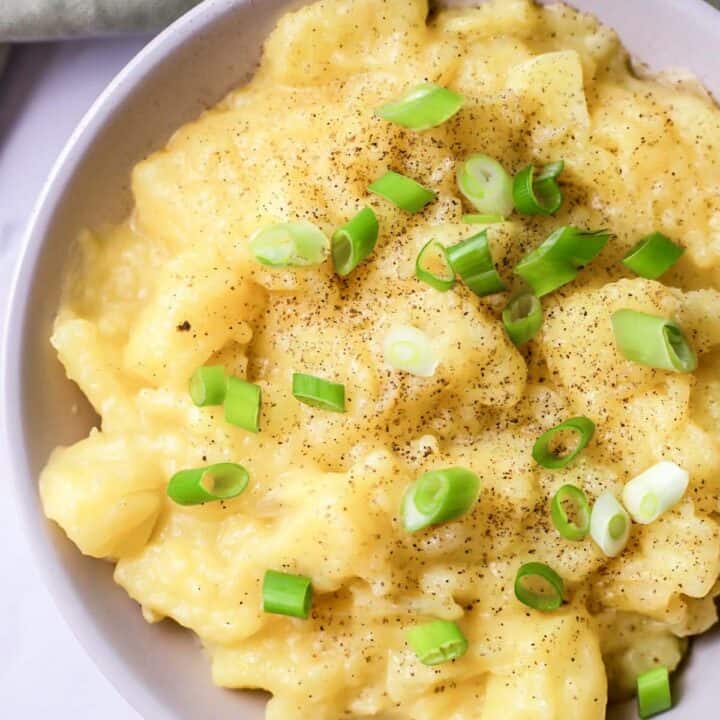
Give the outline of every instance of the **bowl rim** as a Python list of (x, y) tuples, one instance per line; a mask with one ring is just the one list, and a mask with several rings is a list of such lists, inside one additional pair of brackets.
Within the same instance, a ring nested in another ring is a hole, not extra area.
[[(75, 128), (59, 153), (33, 207), (20, 241), (20, 250), (14, 261), (5, 310), (3, 336), (0, 340), (0, 442), (4, 443), (12, 489), (10, 493), (18, 513), (21, 532), (28, 545), (34, 566), (57, 611), (90, 660), (125, 702), (143, 717), (161, 720), (178, 720), (164, 704), (110, 648), (95, 622), (94, 614), (78, 595), (66, 570), (55, 562), (47, 535), (38, 530), (48, 522), (38, 511), (32, 495), (37, 493), (37, 480), (31, 472), (22, 424), (21, 375), (22, 342), (28, 311), (30, 290), (49, 226), (62, 198), (65, 187), (106, 123), (129, 96), (148, 71), (164, 60), (176, 48), (239, 7), (255, 4), (259, 0), (203, 0), (152, 39), (119, 71), (94, 101)], [(720, 31), (720, 11), (703, 0), (662, 0), (678, 13), (693, 16), (696, 21), (713, 25)], [(585, 12), (593, 12), (574, 0), (560, 0)], [(538, 0), (544, 4), (556, 0)]]
[(4, 330), (0, 348), (2, 364), (0, 418), (1, 437), (9, 463), (11, 493), (18, 515), (21, 532), (29, 548), (33, 564), (56, 609), (86, 655), (122, 699), (142, 717), (163, 720), (177, 720), (147, 686), (130, 670), (116, 653), (100, 650), (108, 645), (95, 622), (94, 614), (78, 595), (66, 570), (55, 562), (47, 535), (39, 530), (47, 521), (36, 509), (37, 479), (31, 471), (22, 424), (21, 373), (22, 343), (28, 310), (30, 291), (47, 232), (62, 199), (65, 187), (106, 123), (129, 96), (148, 71), (160, 63), (179, 46), (238, 7), (251, 4), (254, 0), (203, 0), (154, 37), (118, 72), (86, 111), (57, 156), (36, 200), (20, 240), (20, 250), (15, 260), (4, 313)]

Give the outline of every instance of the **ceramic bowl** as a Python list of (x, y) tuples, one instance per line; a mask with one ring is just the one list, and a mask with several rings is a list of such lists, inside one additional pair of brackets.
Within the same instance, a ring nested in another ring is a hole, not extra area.
[[(137, 605), (112, 581), (111, 565), (81, 556), (58, 529), (43, 518), (37, 490), (37, 477), (53, 446), (71, 443), (83, 437), (96, 419), (75, 386), (67, 380), (48, 342), (61, 284), (61, 271), (70, 245), (81, 227), (120, 220), (130, 210), (129, 169), (149, 152), (162, 146), (174, 129), (192, 119), (253, 73), (263, 41), (280, 13), (299, 3), (285, 0), (207, 0), (155, 39), (118, 75), (81, 122), (60, 157), (37, 204), (14, 280), (4, 346), (3, 422), (12, 468), (10, 474), (37, 564), (59, 608), (89, 655), (145, 720), (262, 720), (264, 694), (223, 691), (211, 685), (208, 662), (195, 636), (167, 621), (151, 627), (143, 621)], [(700, 0), (572, 0), (571, 4), (591, 12), (616, 29), (631, 52), (657, 70), (673, 66), (690, 69), (720, 98), (720, 74), (716, 51), (720, 40), (720, 14)], [(680, 706), (666, 718), (715, 717), (720, 696), (715, 670), (720, 664), (720, 636), (710, 634), (696, 643), (679, 682)], [(613, 719), (636, 717), (630, 706), (611, 710)]]

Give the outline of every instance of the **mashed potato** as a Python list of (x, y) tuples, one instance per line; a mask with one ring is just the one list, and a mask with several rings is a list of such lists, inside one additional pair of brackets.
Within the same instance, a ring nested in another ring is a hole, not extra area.
[[(63, 364), (102, 418), (88, 438), (53, 453), (39, 483), (45, 510), (85, 554), (116, 562), (115, 578), (152, 620), (171, 618), (199, 635), (211, 659), (214, 682), (230, 688), (263, 688), (271, 692), (268, 719), (377, 717), (419, 720), (596, 720), (604, 717), (607, 700), (631, 694), (637, 674), (659, 663), (675, 668), (690, 636), (713, 625), (720, 561), (720, 434), (720, 112), (701, 90), (633, 76), (615, 32), (560, 4), (541, 9), (526, 0), (505, 0), (429, 14), (426, 0), (323, 0), (284, 17), (268, 40), (257, 75), (136, 167), (131, 177), (136, 209), (124, 225), (82, 234), (51, 339)], [(413, 277), (416, 254), (431, 236), (452, 243), (473, 233), (454, 177), (457, 163), (475, 151), (497, 157), (510, 172), (563, 157), (565, 202), (555, 218), (513, 216), (488, 228), (497, 269), (510, 285), (517, 261), (559, 225), (609, 229), (614, 235), (597, 259), (571, 283), (543, 299), (546, 323), (528, 346), (519, 350), (507, 339), (499, 316), (509, 293), (479, 299), (462, 286), (442, 294)], [(592, 500), (608, 489), (619, 496), (625, 481), (661, 459), (673, 460), (691, 473), (691, 486), (679, 505), (649, 526), (635, 525), (625, 552), (609, 560), (591, 540), (567, 542), (549, 521), (548, 499), (565, 482), (581, 486)], [(335, 276), (330, 260), (316, 268), (270, 269), (254, 261), (247, 238), (269, 222), (309, 220), (329, 235), (364, 205), (373, 206), (381, 226), (376, 252), (344, 281)], [(620, 306), (678, 318), (700, 356), (694, 374), (671, 374), (626, 361), (615, 348), (609, 317)], [(474, 469), (484, 484), (478, 504), (460, 519), (410, 535), (402, 529), (398, 508), (407, 485), (425, 470), (455, 465)], [(202, 364), (216, 364), (263, 387), (261, 431), (255, 435), (225, 422), (221, 407), (195, 408), (187, 392), (188, 378)], [(417, 134), (377, 118), (373, 109), (425, 80), (451, 88), (467, 97), (461, 113), (435, 129)], [(167, 481), (177, 470), (225, 461), (242, 463), (251, 475), (247, 491), (233, 500), (183, 508), (166, 497)], [(382, 340), (389, 326), (411, 323), (445, 348), (434, 376), (426, 379), (391, 370), (383, 361)], [(532, 444), (544, 430), (574, 415), (588, 415), (598, 424), (595, 438), (574, 463), (561, 470), (545, 470), (531, 459)], [(457, 621), (470, 648), (460, 660), (432, 667), (420, 664), (406, 642), (407, 629), (431, 617)], [(268, 567), (311, 577), (316, 596), (306, 621), (261, 612), (261, 582)], [(555, 612), (539, 613), (519, 603), (512, 592), (515, 573), (529, 559), (547, 563), (564, 578), (568, 603)], [(685, 255), (660, 282), (634, 277), (618, 261), (640, 237), (658, 229), (686, 247)], [(439, 194), (423, 212), (409, 215), (366, 190), (388, 168), (407, 174)], [(347, 413), (328, 413), (300, 403), (290, 394), (292, 372), (310, 373), (346, 385)]]

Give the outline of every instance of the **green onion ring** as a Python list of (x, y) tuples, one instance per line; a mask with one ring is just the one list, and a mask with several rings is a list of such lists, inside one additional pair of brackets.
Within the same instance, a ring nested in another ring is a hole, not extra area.
[(552, 215), (562, 206), (563, 196), (556, 180), (564, 167), (564, 161), (561, 160), (545, 165), (541, 170), (537, 177), (534, 177), (535, 167), (531, 164), (522, 169), (515, 177), (513, 183), (513, 198), (516, 209), (521, 213), (527, 215)]
[(623, 551), (629, 539), (631, 528), (630, 516), (611, 491), (606, 491), (597, 497), (591, 511), (590, 534), (594, 541), (605, 555), (609, 557), (616, 557)]
[(451, 621), (443, 620), (435, 620), (435, 621), (414, 627), (408, 631), (407, 638), (409, 644), (421, 663), (432, 666), (445, 662), (454, 660), (464, 655), (468, 647), (468, 642), (457, 624)]
[[(444, 292), (450, 290), (454, 286), (456, 278), (455, 272), (450, 264), (448, 257), (446, 248), (436, 240), (430, 239), (423, 247), (417, 257), (415, 267), (415, 274), (418, 279), (428, 284), (437, 290)], [(428, 256), (435, 251), (444, 263), (445, 267), (445, 271), (443, 275), (433, 272), (426, 267)]]
[[(521, 566), (517, 573), (514, 586), (515, 596), (520, 602), (529, 607), (541, 611), (552, 611), (560, 608), (564, 600), (564, 584), (562, 578), (551, 568), (544, 563), (536, 562), (530, 562)], [(526, 578), (541, 578), (553, 592), (549, 595), (543, 595), (527, 587), (524, 582)]]
[(328, 239), (321, 230), (308, 221), (300, 221), (274, 224), (261, 229), (250, 238), (249, 247), (256, 260), (262, 264), (274, 267), (295, 267), (315, 265), (322, 263), (327, 257), (329, 246)]
[(589, 232), (568, 225), (557, 229), (538, 247), (523, 258), (515, 268), (515, 272), (527, 282), (537, 296), (541, 297), (575, 279), (580, 268), (588, 263), (598, 255), (609, 239), (609, 234), (603, 230)]
[(246, 489), (249, 479), (248, 471), (242, 466), (232, 463), (219, 463), (202, 468), (182, 470), (172, 476), (167, 487), (167, 495), (176, 503), (182, 505), (195, 505), (213, 501), (230, 499), (239, 495)]
[(469, 289), (479, 296), (484, 296), (497, 293), (505, 290), (506, 286), (500, 277), (494, 265), (491, 254), (487, 237), (487, 231), (485, 230), (448, 248), (446, 252), (449, 263), (455, 273), (460, 276)]
[(467, 469), (457, 467), (430, 471), (420, 476), (414, 483), (409, 486), (403, 498), (401, 513), (405, 530), (412, 533), (432, 525), (444, 523), (457, 518), (469, 511), (477, 500), (480, 490), (480, 481), (477, 475)]
[(371, 254), (375, 247), (378, 236), (378, 223), (376, 215), (370, 207), (366, 207), (359, 212), (344, 225), (336, 230), (332, 237), (331, 244), (331, 252), (336, 273), (342, 277), (346, 276)]
[(611, 320), (617, 346), (621, 354), (628, 360), (651, 367), (681, 373), (692, 373), (697, 367), (697, 356), (679, 326), (671, 320), (628, 309), (620, 309), (613, 314)]
[(225, 371), (223, 366), (215, 365), (217, 366), (202, 366), (197, 369), (191, 378), (189, 384), (189, 394), (194, 404), (199, 407), (202, 407), (222, 404), (225, 398), (226, 386), (226, 378)]
[[(538, 464), (546, 468), (553, 469), (564, 468), (582, 452), (592, 438), (595, 430), (595, 424), (588, 418), (584, 416), (577, 416), (569, 419), (543, 433), (536, 441), (532, 450), (532, 456)], [(576, 446), (566, 455), (558, 456), (549, 449), (550, 443), (555, 435), (566, 430), (571, 430), (579, 436)]]
[[(562, 537), (569, 540), (578, 541), (584, 539), (590, 531), (590, 522), (591, 510), (587, 497), (583, 491), (574, 485), (565, 483), (554, 495), (551, 502), (551, 517), (554, 525)], [(566, 500), (573, 502), (576, 507), (578, 516), (581, 520), (580, 524), (571, 521), (563, 505)]]
[(494, 224), (503, 222), (506, 220), (503, 216), (495, 214), (471, 214), (462, 214), (462, 222), (468, 224)]
[(686, 492), (689, 482), (689, 473), (675, 463), (668, 461), (662, 461), (652, 466), (625, 484), (622, 495), (623, 504), (632, 517), (634, 521), (640, 524), (649, 524), (678, 503)]
[(673, 266), (684, 253), (684, 248), (678, 245), (660, 232), (655, 232), (641, 239), (624, 257), (622, 261), (624, 265), (640, 276), (649, 279), (657, 279)]
[(637, 688), (637, 698), (639, 715), (643, 720), (672, 708), (672, 697), (670, 685), (668, 668), (664, 666), (658, 666), (647, 671), (638, 676), (636, 680)]
[(457, 168), (456, 179), (459, 190), (479, 213), (507, 217), (512, 213), (514, 205), (512, 195), (512, 178), (498, 161), (487, 155), (477, 153), (470, 156)]
[(521, 293), (510, 300), (502, 314), (503, 324), (508, 335), (514, 344), (519, 347), (526, 343), (536, 335), (543, 323), (543, 310), (540, 300), (531, 293)]
[(388, 171), (369, 186), (369, 191), (382, 197), (409, 213), (417, 213), (437, 197), (435, 193), (408, 177), (392, 171)]
[(261, 403), (261, 390), (260, 386), (234, 376), (228, 376), (227, 380), (224, 407), (225, 420), (229, 423), (252, 432), (259, 432), (259, 419)]
[(345, 412), (345, 389), (344, 385), (327, 381), (314, 376), (295, 372), (292, 379), (292, 394), (300, 401), (312, 407), (341, 413)]
[(461, 109), (464, 103), (464, 97), (448, 89), (433, 83), (422, 83), (412, 88), (397, 101), (385, 104), (376, 110), (376, 114), (381, 118), (415, 131), (423, 131), (437, 126), (447, 121)]
[(304, 619), (308, 617), (312, 601), (312, 586), (311, 581), (308, 577), (271, 570), (267, 570), (264, 576), (262, 588), (263, 611), (267, 613), (284, 615)]
[(413, 326), (407, 325), (393, 325), (383, 339), (383, 353), (385, 362), (393, 369), (407, 372), (419, 377), (430, 377), (434, 374), (438, 364), (441, 360), (431, 340), (424, 332)]

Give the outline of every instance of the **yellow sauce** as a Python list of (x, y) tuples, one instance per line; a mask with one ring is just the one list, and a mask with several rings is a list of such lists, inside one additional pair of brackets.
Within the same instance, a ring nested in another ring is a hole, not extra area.
[[(40, 481), (44, 508), (85, 554), (116, 560), (115, 578), (155, 621), (167, 616), (197, 633), (211, 657), (213, 680), (224, 687), (269, 689), (268, 719), (381, 717), (408, 720), (594, 720), (604, 718), (606, 701), (632, 692), (636, 674), (658, 663), (676, 667), (689, 636), (713, 624), (720, 562), (719, 492), (720, 352), (720, 112), (698, 88), (634, 77), (614, 32), (560, 4), (541, 9), (524, 0), (504, 0), (431, 14), (423, 0), (324, 0), (284, 17), (270, 37), (256, 78), (175, 134), (166, 148), (138, 164), (131, 178), (136, 209), (124, 225), (82, 235), (51, 339), (62, 362), (103, 419), (86, 440), (54, 452)], [(545, 298), (545, 326), (522, 352), (509, 343), (499, 318), (508, 293), (479, 299), (460, 285), (444, 294), (414, 279), (414, 258), (430, 237), (451, 245), (478, 229), (460, 222), (465, 205), (454, 181), (457, 163), (475, 151), (497, 157), (509, 171), (562, 158), (565, 202), (555, 218), (513, 216), (488, 230), (499, 273), (510, 283), (517, 261), (560, 225), (610, 229), (615, 237), (576, 281)], [(692, 483), (682, 502), (650, 526), (635, 525), (626, 551), (610, 561), (592, 541), (563, 541), (550, 523), (548, 499), (568, 481), (584, 488), (591, 500), (607, 489), (619, 496), (625, 482), (662, 458), (688, 469)], [(365, 204), (375, 208), (381, 227), (376, 251), (346, 282), (335, 277), (330, 261), (314, 268), (272, 270), (258, 264), (248, 251), (248, 237), (270, 222), (310, 220), (329, 235)], [(700, 356), (699, 369), (692, 375), (666, 373), (628, 362), (616, 350), (609, 318), (621, 306), (678, 319)], [(455, 521), (411, 535), (402, 530), (398, 511), (405, 487), (425, 470), (457, 465), (473, 469), (483, 480), (482, 496), (472, 511)], [(186, 389), (195, 368), (211, 362), (262, 386), (261, 433), (252, 434), (224, 422), (222, 407), (195, 408)], [(373, 110), (424, 80), (449, 87), (468, 98), (460, 114), (434, 130), (416, 134), (375, 117)], [(238, 461), (251, 473), (248, 490), (236, 499), (193, 507), (177, 506), (164, 494), (168, 479), (178, 469)], [(564, 470), (544, 470), (530, 458), (535, 437), (564, 419), (583, 414), (595, 420), (598, 433), (578, 459)], [(464, 658), (432, 668), (420, 664), (406, 643), (407, 628), (433, 617), (456, 620), (470, 642)], [(441, 353), (437, 370), (429, 379), (392, 370), (383, 361), (382, 340), (398, 322), (422, 329)], [(306, 622), (261, 612), (261, 581), (267, 568), (311, 576), (315, 592), (312, 615)], [(685, 256), (659, 283), (632, 277), (618, 261), (640, 237), (658, 229), (686, 247)], [(564, 577), (569, 603), (554, 613), (536, 613), (514, 599), (513, 580), (520, 564), (543, 561)], [(366, 191), (390, 167), (437, 191), (438, 200), (412, 216)], [(299, 403), (291, 394), (292, 372), (313, 374), (346, 385), (347, 413), (328, 413)]]

